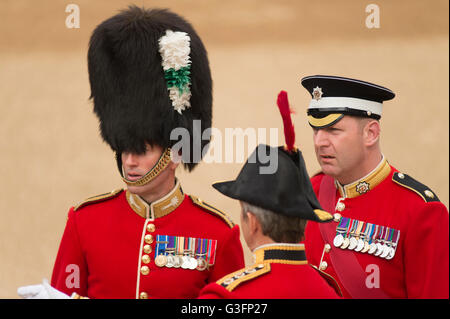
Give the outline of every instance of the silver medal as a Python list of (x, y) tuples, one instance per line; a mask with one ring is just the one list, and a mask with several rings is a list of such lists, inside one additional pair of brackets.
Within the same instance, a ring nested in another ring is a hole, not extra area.
[(390, 247), (387, 245), (383, 245), (383, 250), (381, 254), (380, 255), (381, 258), (386, 258), (388, 255), (390, 251)]
[(377, 243), (376, 246), (377, 248), (375, 253), (374, 254), (375, 256), (379, 256), (383, 251), (383, 245), (381, 243)]
[(190, 264), (190, 261), (188, 256), (185, 256), (181, 257), (181, 268), (186, 269), (188, 269)]
[(340, 247), (342, 244), (344, 240), (344, 238), (342, 234), (337, 234), (339, 235), (336, 235), (333, 241), (333, 245), (336, 247)]
[(375, 243), (371, 243), (370, 246), (368, 253), (370, 254), (374, 254), (376, 252), (377, 248), (376, 244)]
[(342, 244), (340, 248), (345, 249), (347, 249), (348, 245), (349, 247), (350, 242), (349, 238), (344, 238), (343, 244)]
[(190, 258), (189, 269), (193, 270), (197, 268), (196, 267), (198, 266), (198, 263), (196, 259), (192, 257), (188, 257)]
[(364, 244), (365, 242), (361, 239), (359, 239), (357, 245), (355, 249), (355, 251), (359, 252), (362, 251), (365, 245)]
[(172, 268), (174, 265), (174, 256), (172, 255), (168, 255), (167, 257), (167, 261), (165, 266), (169, 268)]
[(352, 237), (351, 239), (350, 237), (350, 243), (348, 247), (349, 250), (352, 250), (356, 248), (358, 243), (358, 240), (356, 238)]
[(369, 251), (370, 247), (369, 243), (366, 241), (364, 241), (364, 247), (362, 251), (360, 252), (365, 253), (367, 253)]
[(181, 256), (176, 255), (176, 256), (173, 257), (173, 267), (176, 268), (180, 268), (182, 263), (182, 261)]
[(388, 254), (385, 258), (388, 260), (392, 259), (394, 257), (395, 253), (395, 249), (392, 247), (389, 248), (389, 252)]

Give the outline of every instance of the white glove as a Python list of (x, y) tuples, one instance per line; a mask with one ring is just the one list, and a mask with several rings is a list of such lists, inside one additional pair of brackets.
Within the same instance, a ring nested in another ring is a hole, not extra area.
[(49, 285), (47, 280), (43, 279), (43, 284), (24, 286), (18, 288), (17, 292), (19, 296), (25, 299), (71, 299), (69, 296), (57, 290)]

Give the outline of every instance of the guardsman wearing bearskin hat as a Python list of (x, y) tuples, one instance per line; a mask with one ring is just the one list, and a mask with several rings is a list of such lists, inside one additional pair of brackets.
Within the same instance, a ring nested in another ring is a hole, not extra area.
[(68, 295), (92, 298), (195, 298), (204, 285), (244, 266), (243, 252), (239, 236), (239, 228), (224, 213), (196, 197), (185, 193), (175, 175), (181, 157), (183, 166), (190, 171), (197, 165), (193, 148), (207, 144), (208, 140), (196, 141), (191, 138), (175, 155), (171, 153), (171, 147), (180, 141), (171, 138), (172, 129), (180, 128), (188, 131), (192, 137), (197, 122), (201, 131), (211, 126), (212, 112), (212, 84), (207, 53), (201, 40), (191, 25), (181, 17), (167, 10), (155, 9), (148, 10), (133, 6), (102, 22), (94, 31), (90, 41), (88, 56), (89, 77), (94, 110), (99, 119), (101, 135), (115, 153), (119, 171), (128, 188), (92, 197), (70, 209), (66, 226), (60, 245), (51, 280), (51, 286)]

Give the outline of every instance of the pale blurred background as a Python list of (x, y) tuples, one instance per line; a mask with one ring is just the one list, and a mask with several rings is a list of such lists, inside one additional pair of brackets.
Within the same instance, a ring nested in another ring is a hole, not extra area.
[[(99, 136), (97, 119), (92, 112), (86, 60), (89, 37), (96, 25), (130, 4), (149, 7), (166, 7), (186, 17), (194, 25), (208, 49), (214, 84), (214, 103), (213, 126), (224, 132), (225, 128), (279, 128), (278, 144), (283, 144), (282, 122), (275, 103), (278, 92), (282, 89), (288, 91), (291, 104), (297, 113), (294, 117), (298, 146), (302, 149), (310, 175), (320, 170), (313, 151), (311, 131), (306, 121), (305, 109), (309, 102), (309, 95), (300, 84), (300, 77), (315, 74), (327, 74), (353, 77), (386, 86), (398, 94), (394, 100), (385, 103), (382, 121), (382, 150), (391, 164), (430, 187), (448, 208), (449, 200), (449, 82), (448, 1), (377, 0), (315, 1), (283, 0), (273, 1), (263, 0), (123, 1), (1, 0), (0, 8), (0, 171), (3, 179), (0, 190), (0, 298), (16, 298), (17, 286), (40, 283), (45, 276), (49, 280), (69, 207), (88, 197), (122, 187), (112, 152)], [(243, 163), (201, 163), (190, 175), (180, 169), (179, 174), (184, 190), (229, 213), (235, 222), (239, 222), (239, 203), (220, 195), (209, 185), (218, 180), (235, 179)], [(80, 9), (80, 29), (66, 28), (66, 5), (76, 3)], [(380, 7), (380, 29), (366, 28), (366, 6), (373, 3)], [(246, 263), (251, 263), (251, 255), (246, 247)]]

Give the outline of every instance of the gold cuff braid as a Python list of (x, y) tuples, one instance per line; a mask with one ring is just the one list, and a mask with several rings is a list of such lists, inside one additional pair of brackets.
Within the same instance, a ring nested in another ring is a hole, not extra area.
[(127, 185), (132, 186), (140, 186), (144, 185), (148, 183), (152, 180), (159, 175), (159, 173), (165, 169), (167, 167), (171, 160), (171, 149), (167, 148), (163, 154), (161, 156), (158, 161), (155, 165), (149, 172), (139, 179), (135, 181), (131, 181), (122, 176), (122, 179)]

